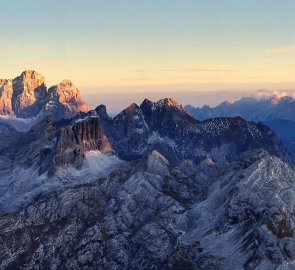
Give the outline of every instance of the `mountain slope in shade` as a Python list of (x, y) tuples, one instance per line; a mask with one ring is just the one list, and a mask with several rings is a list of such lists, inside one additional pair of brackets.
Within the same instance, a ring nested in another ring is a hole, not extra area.
[[(276, 155), (275, 153), (287, 153), (287, 150), (276, 136), (270, 129), (263, 125), (247, 121), (239, 117), (233, 118), (220, 118), (212, 119), (201, 122), (194, 119), (180, 107), (168, 99), (164, 99), (157, 102), (153, 102), (146, 100), (139, 106), (134, 103), (130, 106), (104, 125), (104, 129), (108, 132), (108, 136), (111, 140), (112, 146), (121, 157), (140, 157), (156, 149), (160, 152), (173, 164), (177, 164), (186, 159), (190, 159), (197, 164), (208, 157), (215, 162), (222, 161), (229, 161), (234, 159), (240, 154), (248, 150), (262, 148)], [(286, 160), (293, 160), (289, 156)]]
[(85, 112), (89, 110), (88, 106), (82, 101), (79, 90), (70, 81), (66, 80), (57, 85), (47, 89), (44, 77), (36, 71), (28, 70), (25, 71), (19, 76), (12, 80), (0, 80), (0, 115), (9, 116), (14, 115), (18, 118), (33, 118), (39, 115), (42, 110), (46, 110), (47, 114), (49, 114), (56, 120), (64, 118), (71, 118), (81, 111)]

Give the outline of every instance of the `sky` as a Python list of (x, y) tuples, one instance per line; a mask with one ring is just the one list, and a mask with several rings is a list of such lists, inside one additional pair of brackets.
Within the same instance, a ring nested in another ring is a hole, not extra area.
[(199, 105), (200, 101), (211, 104), (219, 102), (218, 96), (224, 98), (220, 93), (230, 93), (228, 99), (261, 89), (295, 89), (295, 0), (289, 0), (161, 0), (25, 0), (0, 0), (1, 7), (0, 26), (1, 33), (0, 44), (0, 78), (14, 78), (24, 70), (29, 69), (36, 70), (45, 76), (48, 87), (67, 78), (71, 79), (91, 106), (104, 102), (108, 103), (113, 111), (118, 110), (127, 103), (146, 97), (156, 98), (169, 95), (177, 96), (180, 101)]

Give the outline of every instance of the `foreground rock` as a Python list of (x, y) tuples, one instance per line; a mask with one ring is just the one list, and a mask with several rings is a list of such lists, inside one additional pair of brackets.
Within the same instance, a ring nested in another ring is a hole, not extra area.
[(5, 215), (0, 218), (0, 260), (2, 269), (20, 268), (29, 269), (40, 267), (47, 269), (230, 269), (276, 269), (280, 266), (292, 270), (295, 250), (293, 204), (295, 172), (278, 159), (261, 152), (249, 155), (214, 174), (214, 181), (204, 172), (214, 165), (204, 165), (197, 167), (194, 175), (188, 176), (173, 168), (169, 164), (159, 153), (153, 152), (150, 156), (137, 162), (131, 170), (117, 171), (104, 178), (98, 178), (90, 183), (77, 185), (62, 191), (54, 191), (40, 194), (24, 209), (17, 213)]

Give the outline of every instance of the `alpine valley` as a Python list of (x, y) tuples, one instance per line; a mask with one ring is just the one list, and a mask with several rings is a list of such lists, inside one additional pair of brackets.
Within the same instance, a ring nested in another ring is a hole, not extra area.
[(105, 106), (101, 105), (91, 111), (81, 98), (79, 91), (70, 80), (66, 80), (55, 86), (47, 88), (44, 77), (34, 71), (25, 71), (14, 80), (0, 80), (0, 269), (258, 269), (295, 269), (295, 156), (270, 128), (261, 123), (250, 122), (240, 117), (218, 117), (205, 120), (192, 117), (179, 103), (168, 97), (153, 103), (147, 99), (138, 105), (134, 103), (113, 118), (109, 117)]

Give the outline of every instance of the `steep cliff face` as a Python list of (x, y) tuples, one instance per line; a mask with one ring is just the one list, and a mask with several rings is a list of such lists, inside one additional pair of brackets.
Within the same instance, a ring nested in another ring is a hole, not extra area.
[(142, 156), (144, 150), (148, 142), (148, 135), (149, 131), (148, 127), (145, 122), (144, 117), (140, 108), (137, 104), (133, 103), (114, 118), (110, 124), (109, 130), (112, 140), (112, 144), (115, 150), (123, 157), (127, 159), (134, 159)]
[(47, 88), (45, 84), (45, 80), (43, 76), (35, 71), (28, 70), (30, 71), (24, 71), (19, 77), (15, 78), (12, 82), (13, 86), (12, 107), (13, 110), (17, 116), (26, 118), (27, 117), (36, 116), (40, 111), (45, 104), (47, 100)]
[(13, 112), (12, 107), (12, 101), (13, 89), (12, 82), (11, 80), (1, 79), (0, 80), (0, 115), (8, 115), (12, 113)]
[(50, 169), (52, 173), (59, 167), (72, 166), (76, 168), (81, 168), (83, 164), (85, 157), (85, 153), (92, 150), (97, 150), (103, 153), (107, 153), (112, 151), (112, 150), (107, 137), (102, 127), (100, 117), (94, 116), (82, 121), (77, 120), (73, 125), (61, 125), (58, 129), (56, 136), (57, 140), (56, 145), (54, 150), (55, 152), (52, 165)]
[(0, 115), (8, 115), (12, 113), (21, 118), (32, 118), (38, 116), (42, 110), (45, 110), (47, 114), (52, 116), (56, 120), (73, 117), (81, 111), (86, 113), (89, 109), (88, 107), (81, 98), (79, 90), (75, 87), (71, 81), (65, 80), (59, 84), (50, 88), (47, 90), (44, 77), (36, 71), (28, 70), (25, 71), (19, 76), (12, 80), (0, 80)]
[(48, 112), (53, 115), (56, 120), (73, 117), (79, 112), (85, 112), (89, 111), (89, 107), (85, 104), (81, 98), (80, 92), (73, 84), (70, 80), (65, 80), (60, 83), (48, 89), (49, 98), (49, 102), (47, 106)]
[[(107, 154), (112, 155), (113, 151), (110, 145), (108, 138), (103, 129), (99, 116), (93, 115), (86, 119), (81, 118), (83, 119), (76, 119), (72, 121), (66, 120), (55, 122), (51, 119), (47, 117), (46, 119), (35, 125), (30, 130), (25, 133), (13, 131), (1, 126), (0, 127), (3, 132), (0, 132), (0, 161), (2, 156), (10, 160), (11, 169), (17, 172), (22, 170), (18, 168), (24, 168), (29, 169), (35, 172), (32, 177), (37, 178), (43, 174), (51, 176), (55, 174), (59, 169), (66, 168), (81, 169), (86, 160), (88, 151), (97, 151), (103, 154)], [(0, 179), (2, 177), (0, 172)]]

